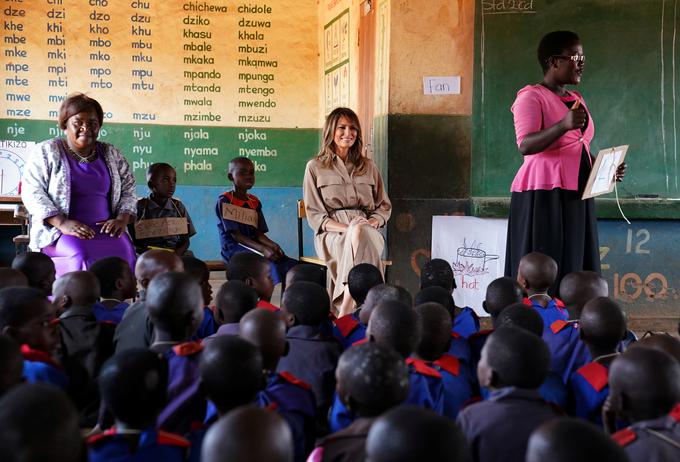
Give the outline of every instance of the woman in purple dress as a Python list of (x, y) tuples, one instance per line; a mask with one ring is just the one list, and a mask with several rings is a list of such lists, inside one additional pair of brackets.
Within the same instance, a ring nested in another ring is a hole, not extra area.
[(110, 144), (97, 142), (100, 127), (103, 123), (103, 109), (97, 101), (81, 93), (76, 93), (69, 96), (61, 105), (58, 122), (65, 135), (37, 144), (25, 167), (22, 180), (22, 199), (31, 216), (30, 249), (36, 251), (41, 251), (51, 257), (56, 265), (57, 277), (67, 272), (86, 269), (97, 260), (109, 256), (119, 256), (127, 261), (134, 270), (135, 252), (126, 230), (127, 224), (134, 218), (136, 211), (135, 181), (126, 160), (118, 150)]

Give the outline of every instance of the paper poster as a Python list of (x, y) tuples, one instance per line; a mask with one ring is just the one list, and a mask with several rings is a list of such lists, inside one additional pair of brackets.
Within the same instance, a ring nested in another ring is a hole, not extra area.
[(624, 145), (600, 150), (595, 161), (583, 194), (582, 199), (598, 196), (613, 191), (615, 184), (615, 174), (618, 167), (624, 160), (628, 149), (628, 145)]
[(144, 219), (136, 222), (134, 226), (136, 239), (145, 239), (150, 238), (183, 235), (188, 233), (188, 222), (186, 217), (180, 217), (176, 218), (168, 218)]
[(25, 163), (35, 142), (7, 140), (0, 140), (0, 195), (5, 196), (19, 196), (19, 185)]
[(440, 258), (446, 260), (452, 266), (457, 286), (454, 292), (454, 300), (458, 306), (470, 306), (479, 316), (488, 316), (482, 306), (488, 284), (495, 279), (504, 275), (505, 255), (507, 228), (507, 219), (488, 219), (472, 217), (454, 216), (434, 216), (432, 224), (432, 247), (431, 252), (432, 258)]

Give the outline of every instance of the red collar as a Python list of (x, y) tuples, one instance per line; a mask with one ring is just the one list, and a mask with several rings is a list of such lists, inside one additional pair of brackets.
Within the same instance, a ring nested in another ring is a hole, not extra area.
[(246, 203), (251, 209), (255, 210), (258, 207), (260, 203), (259, 199), (255, 196), (247, 193), (248, 200), (238, 199), (231, 191), (222, 194), (228, 199), (230, 203), (236, 206), (243, 207)]
[(62, 367), (50, 354), (43, 351), (32, 349), (28, 344), (21, 344), (21, 352), (24, 359), (29, 361), (38, 362), (49, 364), (61, 370)]

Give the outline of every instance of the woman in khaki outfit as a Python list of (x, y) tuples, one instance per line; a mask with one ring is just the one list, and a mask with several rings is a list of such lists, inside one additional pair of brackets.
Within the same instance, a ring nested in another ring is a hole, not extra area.
[(384, 227), (391, 214), (391, 204), (386, 194), (381, 176), (375, 164), (369, 159), (362, 156), (363, 144), (358, 116), (349, 108), (336, 108), (327, 117), (323, 129), (324, 140), (319, 154), (307, 163), (303, 185), (304, 202), (309, 225), (315, 233), (314, 243), (317, 255), (325, 261), (331, 276), (331, 296), (334, 307), (339, 307), (339, 315), (348, 314), (353, 304), (346, 287), (348, 273), (358, 263), (371, 263), (385, 273), (381, 261), (384, 239), (378, 228)]

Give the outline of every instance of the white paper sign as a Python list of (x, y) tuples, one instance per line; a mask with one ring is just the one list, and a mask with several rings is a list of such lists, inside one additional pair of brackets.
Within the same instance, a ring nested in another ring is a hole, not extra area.
[(488, 284), (495, 279), (504, 275), (505, 255), (507, 232), (507, 219), (486, 219), (473, 217), (455, 216), (434, 216), (432, 224), (432, 242), (431, 257), (444, 259), (452, 266), (457, 287), (454, 292), (454, 300), (458, 306), (470, 306), (479, 316), (488, 316), (482, 306)]
[(460, 94), (461, 78), (460, 76), (430, 76), (428, 77), (423, 77), (423, 90), (425, 95)]
[(0, 140), (0, 195), (19, 196), (19, 185), (25, 162), (36, 142), (8, 140)]

